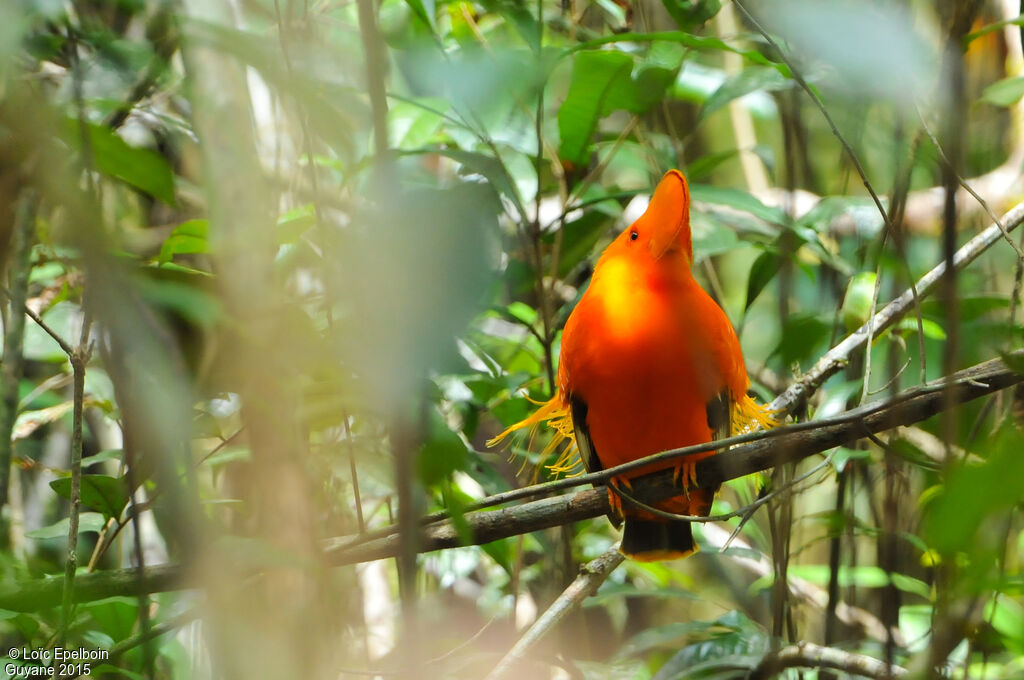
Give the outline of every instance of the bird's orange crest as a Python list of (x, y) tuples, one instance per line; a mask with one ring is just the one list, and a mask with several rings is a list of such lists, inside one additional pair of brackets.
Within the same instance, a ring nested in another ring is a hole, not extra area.
[(679, 248), (686, 256), (688, 262), (692, 262), (692, 244), (689, 217), (690, 194), (688, 185), (682, 174), (677, 170), (670, 170), (663, 178), (657, 187), (645, 212), (633, 226), (650, 232), (648, 247), (655, 259), (659, 259), (673, 248)]

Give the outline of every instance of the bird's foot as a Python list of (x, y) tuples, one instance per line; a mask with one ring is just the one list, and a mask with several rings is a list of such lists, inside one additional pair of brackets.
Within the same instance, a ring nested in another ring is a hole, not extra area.
[(695, 489), (699, 486), (697, 481), (696, 468), (696, 463), (683, 461), (676, 464), (674, 468), (673, 483), (682, 487), (685, 495), (689, 500), (689, 493), (690, 489)]

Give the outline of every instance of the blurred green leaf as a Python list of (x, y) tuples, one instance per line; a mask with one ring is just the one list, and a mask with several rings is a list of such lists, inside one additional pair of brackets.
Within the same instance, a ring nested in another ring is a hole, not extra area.
[[(609, 233), (611, 227), (614, 223), (614, 217), (599, 209), (590, 209), (577, 219), (566, 223), (561, 230), (561, 241), (558, 266), (559, 276), (564, 277), (593, 252), (596, 245), (603, 234)], [(553, 242), (557, 238), (553, 235), (545, 240)]]
[(758, 256), (751, 268), (748, 280), (746, 298), (745, 310), (749, 308), (768, 284), (778, 272), (781, 265), (781, 258), (777, 253), (766, 250)]
[[(169, 165), (162, 155), (150, 149), (131, 146), (115, 132), (106, 126), (86, 123), (85, 127), (92, 161), (100, 172), (120, 180), (168, 204), (175, 204), (174, 177)], [(77, 119), (68, 119), (66, 126), (66, 137), (70, 145), (78, 151), (82, 151), (81, 127)]]
[(1024, 93), (1024, 76), (1015, 76), (1002, 79), (986, 87), (982, 94), (981, 99), (997, 106), (1008, 107), (1020, 100)]
[(192, 219), (177, 226), (163, 243), (158, 258), (159, 263), (171, 262), (175, 255), (182, 254), (208, 253), (207, 237), (208, 231), (208, 221), (204, 219)]
[(790, 87), (794, 82), (772, 67), (764, 66), (755, 66), (746, 68), (728, 78), (704, 103), (698, 115), (698, 122), (703, 120), (733, 100), (758, 90), (769, 91), (774, 91)]
[(444, 421), (436, 410), (431, 409), (429, 417), (429, 429), (418, 460), (419, 480), (427, 487), (433, 486), (450, 477), (455, 471), (465, 469), (468, 463), (468, 451), (463, 441)]
[[(926, 318), (921, 318), (921, 329), (925, 337), (934, 340), (946, 340), (946, 334), (942, 327), (936, 322)], [(919, 331), (918, 323), (918, 319), (914, 318), (904, 318), (899, 321), (895, 327), (897, 331), (904, 333), (915, 333)]]
[(984, 463), (979, 465), (965, 464), (953, 468), (940, 492), (927, 507), (923, 527), (924, 534), (929, 544), (942, 555), (949, 555), (956, 551), (969, 551), (978, 537), (978, 530), (986, 518), (1024, 499), (1024, 487), (1019, 482), (1024, 476), (1024, 456), (1020, 456), (1020, 435), (1012, 421), (1006, 420), (995, 436), (988, 438), (988, 454)]
[(432, 30), (435, 30), (434, 19), (434, 13), (435, 5), (434, 0), (405, 0), (408, 5), (413, 11), (416, 16), (428, 27)]
[(813, 357), (816, 351), (826, 344), (831, 334), (832, 326), (830, 321), (817, 314), (799, 313), (788, 316), (783, 325), (782, 336), (776, 350), (779, 354), (784, 365), (788, 366), (796, 362), (804, 362)]
[(100, 630), (108, 635), (112, 640), (119, 641), (129, 638), (133, 632), (138, 616), (139, 599), (127, 597), (113, 597), (84, 604), (81, 608), (89, 614)]
[(767, 206), (751, 194), (742, 190), (704, 184), (690, 184), (691, 200), (712, 204), (721, 205), (751, 214), (770, 224), (785, 224), (789, 221), (784, 212), (777, 208)]
[[(67, 538), (69, 531), (69, 518), (65, 517), (55, 523), (45, 527), (25, 532), (25, 537), (38, 540), (44, 540), (60, 538)], [(79, 533), (93, 532), (98, 533), (105, 525), (107, 520), (101, 513), (93, 512), (82, 512), (79, 516)]]
[(1019, 656), (1024, 656), (1024, 607), (1018, 602), (1006, 595), (999, 595), (985, 603), (984, 620), (991, 622), (992, 627), (996, 629), (1002, 637), (1007, 649)]
[(81, 462), (83, 469), (93, 465), (112, 460), (120, 460), (124, 453), (123, 449), (109, 449), (90, 456), (84, 457)]
[(873, 301), (877, 278), (875, 272), (861, 272), (852, 277), (847, 285), (841, 309), (841, 317), (848, 332), (852, 332), (866, 323), (870, 315)]
[(689, 31), (705, 23), (717, 14), (721, 6), (720, 0), (662, 0), (664, 6), (681, 30)]

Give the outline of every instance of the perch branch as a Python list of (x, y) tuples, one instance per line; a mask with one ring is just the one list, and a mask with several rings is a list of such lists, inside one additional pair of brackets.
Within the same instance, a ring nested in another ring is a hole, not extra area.
[[(957, 403), (962, 403), (1024, 381), (1024, 377), (1004, 366), (1002, 360), (995, 359), (958, 372), (948, 378), (904, 391), (891, 400), (870, 403), (825, 422), (802, 423), (762, 433), (760, 438), (696, 463), (697, 477), (701, 487), (715, 488), (724, 482), (788, 462), (793, 462), (842, 444), (901, 425), (916, 423), (938, 413), (943, 405), (943, 391), (949, 389)], [(606, 490), (589, 489), (570, 495), (556, 496), (496, 510), (469, 512), (461, 520), (468, 526), (472, 544), (479, 544), (598, 516), (610, 511)], [(385, 558), (397, 553), (397, 536), (390, 535), (360, 544), (339, 545), (327, 550), (327, 560), (334, 564), (345, 564)], [(634, 479), (634, 495), (646, 502), (657, 501), (680, 493), (672, 480), (672, 471), (665, 471)], [(422, 550), (428, 551), (464, 545), (456, 525), (447, 520), (424, 527), (420, 545)], [(692, 453), (695, 446), (658, 454), (588, 476), (605, 478), (656, 462), (668, 462)], [(1010, 355), (1024, 358), (1024, 349)]]

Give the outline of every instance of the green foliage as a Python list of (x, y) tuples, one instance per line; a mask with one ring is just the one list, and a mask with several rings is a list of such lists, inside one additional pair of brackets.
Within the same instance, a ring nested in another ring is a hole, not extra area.
[[(690, 179), (694, 275), (727, 311), (742, 340), (752, 391), (764, 399), (791, 382), (879, 308), (942, 259), (941, 157), (922, 130), (925, 121), (949, 148), (947, 83), (937, 71), (949, 22), (926, 4), (744, 4), (779, 46), (771, 46), (739, 7), (712, 0), (553, 2), (394, 0), (367, 4), (382, 33), (375, 37), (354, 3), (248, 2), (217, 18), (218, 4), (8, 2), (0, 11), (0, 208), (13, 219), (22, 200), (36, 200), (26, 301), (48, 328), (28, 320), (15, 387), (11, 489), (3, 515), (0, 582), (65, 575), (71, 489), (72, 367), (59, 342), (92, 350), (86, 364), (78, 576), (136, 565), (136, 527), (145, 564), (185, 562), (210, 609), (194, 610), (196, 594), (140, 592), (136, 585), (71, 609), (0, 610), (0, 636), (17, 646), (78, 645), (127, 651), (92, 670), (96, 677), (191, 678), (199, 667), (214, 676), (333, 677), (346, 672), (390, 675), (406, 661), (399, 601), (416, 589), (428, 675), (479, 678), (588, 561), (619, 537), (606, 519), (417, 556), (410, 575), (383, 560), (358, 570), (330, 561), (346, 545), (404, 545), (396, 534), (356, 537), (395, 525), (403, 510), (451, 515), (454, 541), (472, 539), (467, 509), (479, 499), (553, 476), (540, 455), (551, 434), (542, 427), (495, 451), (485, 443), (552, 395), (562, 327), (585, 290), (598, 256), (667, 169), (678, 166)], [(920, 668), (947, 625), (949, 675), (1009, 679), (1022, 673), (1024, 614), (1020, 394), (1006, 392), (986, 403), (964, 405), (910, 428), (843, 444), (822, 469), (790, 491), (750, 478), (725, 484), (714, 510), (732, 511), (774, 492), (772, 502), (727, 523), (734, 542), (723, 549), (710, 528), (695, 530), (704, 552), (683, 562), (624, 565), (554, 633), (565, 674), (590, 678), (742, 678), (773, 648), (802, 639), (823, 643), (826, 592), (879, 626), (837, 626), (835, 648), (883, 658), (876, 629), (893, 626), (896, 662)], [(1014, 253), (1001, 241), (957, 277), (956, 305), (932, 292), (811, 394), (794, 417), (812, 423), (997, 355), (1023, 373)], [(1015, 19), (981, 14), (965, 36), (961, 174), (1000, 212), (1021, 194), (1019, 185), (990, 196), (986, 179), (1017, 174), (1022, 66), (1004, 42)], [(5, 332), (20, 310), (10, 308), (14, 249), (1, 248)], [(970, 201), (958, 201), (960, 243), (989, 218)], [(905, 218), (888, 228), (833, 124), (888, 210)], [(778, 601), (779, 562), (801, 600)], [(200, 617), (207, 644), (181, 629), (189, 611)], [(833, 119), (826, 121), (787, 63), (792, 63)], [(554, 655), (535, 653), (537, 678)], [(0, 244), (15, 226), (0, 218)], [(172, 631), (142, 642), (154, 625)]]

